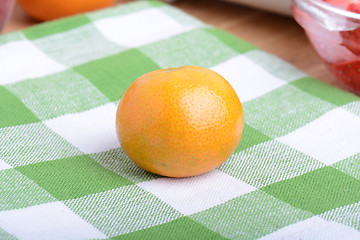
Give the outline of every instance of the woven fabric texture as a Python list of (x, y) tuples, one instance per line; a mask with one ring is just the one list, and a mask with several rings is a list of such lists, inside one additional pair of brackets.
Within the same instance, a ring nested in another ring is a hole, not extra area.
[[(360, 98), (311, 78), (291, 65), (228, 33), (206, 24), (171, 6), (155, 1), (142, 1), (46, 23), (0, 37), (0, 239), (12, 240), (73, 239), (360, 239)], [(119, 99), (133, 80), (145, 73), (156, 69), (184, 65), (195, 65), (209, 68), (224, 76), (234, 88), (243, 104), (245, 119), (244, 135), (234, 154), (221, 166), (210, 173), (190, 178), (174, 179), (157, 176), (144, 171), (129, 160), (118, 143), (115, 131), (115, 113)]]

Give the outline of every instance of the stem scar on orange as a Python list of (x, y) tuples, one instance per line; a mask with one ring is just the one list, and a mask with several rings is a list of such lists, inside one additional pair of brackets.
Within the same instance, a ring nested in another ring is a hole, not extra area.
[(181, 67), (156, 70), (143, 75), (134, 81), (123, 95), (119, 103), (116, 115), (116, 130), (119, 141), (127, 156), (140, 167), (155, 174), (171, 177), (187, 177), (202, 174), (212, 170), (219, 166), (229, 158), (238, 145), (242, 136), (244, 125), (244, 117), (241, 103), (236, 93), (229, 83), (221, 76), (210, 69), (194, 66)]
[(29, 15), (38, 20), (44, 21), (56, 19), (77, 14), (95, 10), (107, 7), (111, 5), (115, 0), (18, 0), (19, 5), (26, 11)]

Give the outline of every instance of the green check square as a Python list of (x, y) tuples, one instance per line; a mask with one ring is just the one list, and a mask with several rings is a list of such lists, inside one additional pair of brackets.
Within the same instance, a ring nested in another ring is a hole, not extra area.
[(341, 107), (344, 109), (360, 117), (360, 100), (358, 101), (347, 104)]
[(305, 73), (300, 71), (295, 67), (289, 63), (269, 53), (257, 49), (255, 50), (246, 52), (244, 55), (253, 62), (255, 63), (268, 72), (272, 75), (282, 80), (289, 82), (296, 80), (303, 77), (307, 76)]
[(74, 70), (82, 75), (89, 80), (106, 96), (112, 101), (120, 99), (123, 94), (133, 81), (145, 73), (155, 70), (159, 68), (152, 60), (134, 48), (121, 53), (103, 58), (75, 67)]
[(160, 177), (159, 176), (146, 171), (138, 166), (132, 161), (128, 157), (122, 149), (123, 148), (113, 149), (108, 151), (91, 154), (89, 156), (95, 160), (101, 165), (106, 168), (135, 183), (138, 183), (155, 179)]
[(91, 22), (89, 18), (88, 18), (84, 15), (76, 15), (78, 16), (74, 16), (61, 19), (54, 21), (50, 21), (40, 24), (34, 26), (30, 28), (28, 28), (22, 31), (23, 34), (30, 40), (38, 39), (44, 37), (55, 34), (68, 31), (72, 29), (74, 29), (80, 26), (87, 24)]
[(302, 78), (295, 81), (291, 83), (291, 84), (302, 90), (319, 98), (329, 102), (337, 106), (342, 106), (349, 103), (360, 100), (360, 98), (355, 95), (332, 86), (316, 79), (309, 77), (305, 78)]
[(19, 98), (10, 92), (2, 86), (0, 86), (0, 128), (25, 124), (30, 123), (40, 122), (40, 120), (23, 104)]
[(340, 223), (351, 227), (360, 231), (360, 222), (359, 218), (360, 208), (360, 202), (359, 202), (352, 204), (334, 209), (331, 210), (323, 213), (318, 216), (326, 220)]
[(258, 188), (277, 182), (297, 176), (325, 166), (325, 164), (286, 145), (275, 140), (271, 140), (251, 147), (232, 156), (222, 165), (217, 169)]
[(235, 151), (235, 153), (237, 153), (253, 146), (264, 142), (272, 140), (271, 138), (253, 128), (249, 125), (245, 123), (243, 133), (240, 144), (238, 146)]
[(20, 172), (31, 179), (54, 196), (56, 199), (62, 200), (81, 197), (90, 194), (104, 191), (132, 184), (130, 181), (103, 167), (91, 158), (85, 155), (81, 155), (72, 157), (50, 161), (24, 166), (15, 168)]
[(357, 154), (346, 159), (339, 161), (331, 166), (351, 176), (360, 180), (360, 153)]
[(23, 81), (6, 86), (6, 88), (16, 95), (39, 119), (44, 120), (51, 119), (65, 114), (81, 112), (103, 105), (109, 101), (107, 97), (102, 94), (95, 86), (81, 75), (71, 69), (66, 71), (40, 78)]
[(231, 239), (256, 239), (271, 233), (281, 228), (307, 219), (313, 216), (312, 214), (306, 211), (299, 209), (281, 201), (280, 200), (261, 191), (257, 191), (244, 195), (220, 205), (190, 216), (193, 220), (202, 224), (206, 227), (226, 238)]
[(176, 67), (187, 65), (192, 65), (206, 67), (211, 67), (228, 59), (238, 54), (237, 52), (222, 42), (215, 36), (201, 29), (196, 29), (169, 38), (167, 39), (152, 43), (138, 49), (155, 61), (161, 68)]
[[(279, 137), (287, 134), (303, 126), (333, 109), (337, 107), (336, 106), (328, 102), (302, 91), (294, 86), (289, 85), (285, 85), (266, 94), (261, 97), (245, 102), (243, 105), (245, 116), (245, 122), (252, 127), (266, 135), (273, 138)], [(266, 110), (264, 110), (264, 106), (266, 106)]]
[(33, 41), (33, 43), (47, 55), (56, 61), (66, 66), (74, 66), (115, 54), (125, 50), (125, 48), (111, 42), (101, 35), (92, 24), (88, 24), (65, 32), (52, 35), (39, 39)]
[(214, 239), (227, 239), (208, 229), (201, 224), (194, 221), (187, 217), (182, 217), (177, 219), (170, 222), (159, 225), (135, 232), (123, 235), (117, 237), (111, 238), (112, 240), (141, 239), (177, 239), (181, 240), (196, 239), (202, 240)]
[(240, 53), (244, 53), (248, 51), (257, 49), (258, 48), (248, 42), (233, 35), (225, 31), (215, 28), (208, 27), (210, 28), (205, 28), (204, 31), (214, 36), (215, 37), (220, 41), (237, 52)]
[(1, 36), (0, 41), (0, 46), (7, 43), (12, 42), (18, 41), (20, 40), (24, 40), (26, 39), (24, 35), (20, 32), (12, 32)]
[(155, 226), (161, 224), (172, 221), (178, 218), (182, 217), (182, 215), (171, 207), (150, 193), (142, 189), (136, 185), (130, 185), (104, 192), (98, 193), (83, 197), (64, 201), (64, 204), (83, 219), (98, 229), (109, 237), (113, 237)]
[(31, 180), (14, 169), (9, 169), (0, 172), (0, 211), (7, 210), (11, 210), (15, 209), (24, 208), (49, 202), (56, 201), (56, 199), (50, 194)]
[(360, 201), (360, 181), (346, 174), (331, 167), (324, 167), (294, 178), (275, 183), (261, 189), (277, 198), (294, 206), (316, 214), (318, 214), (340, 207)]
[(42, 123), (37, 123), (33, 124), (28, 124), (14, 127), (0, 128), (0, 159), (11, 166), (15, 167), (39, 162), (46, 161), (68, 157), (81, 154), (79, 150), (48, 128)]
[(18, 238), (17, 238), (4, 230), (0, 228), (0, 239), (7, 240), (18, 240)]
[(177, 8), (176, 8), (166, 5), (163, 6), (159, 8), (159, 10), (168, 15), (182, 25), (186, 26), (190, 26), (194, 28), (197, 27), (205, 27), (206, 25), (201, 21), (190, 15), (182, 13), (184, 12)]

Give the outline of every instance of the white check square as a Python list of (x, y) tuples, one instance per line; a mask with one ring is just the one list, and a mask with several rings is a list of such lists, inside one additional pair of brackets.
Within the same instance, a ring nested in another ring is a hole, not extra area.
[(116, 106), (112, 103), (108, 103), (108, 104), (86, 111), (79, 113), (65, 115), (60, 117), (45, 121), (44, 124), (62, 137), (85, 153), (92, 153), (105, 151), (120, 147), (120, 145), (117, 139), (115, 128), (115, 124)]
[(121, 46), (136, 47), (148, 44), (189, 30), (195, 28), (192, 26), (188, 26), (182, 25), (160, 10), (156, 8), (151, 8), (151, 9), (140, 11), (130, 14), (107, 18), (94, 22), (94, 24), (101, 34), (111, 41)]
[(336, 240), (340, 239), (355, 240), (360, 239), (360, 232), (352, 228), (336, 222), (330, 222), (322, 219), (316, 216), (308, 219), (307, 220), (290, 225), (270, 234), (263, 237), (258, 240), (276, 240), (280, 239), (295, 240), (300, 240), (298, 239), (307, 240), (315, 240), (319, 239)]
[(330, 165), (347, 158), (359, 152), (360, 144), (360, 118), (353, 114), (340, 108), (337, 108), (323, 115), (317, 119), (287, 135), (279, 138), (277, 140), (294, 148), (310, 156), (311, 156), (327, 165)]
[(25, 40), (21, 41), (17, 41), (8, 43), (4, 45), (0, 46), (0, 64), (1, 68), (0, 75), (0, 84), (7, 84), (27, 79), (46, 76), (47, 75), (62, 71), (66, 69), (66, 67), (56, 62), (50, 58), (36, 47), (29, 41)]
[(3, 170), (9, 169), (12, 168), (12, 167), (0, 159), (0, 171)]
[(213, 70), (218, 73), (226, 79), (232, 86), (238, 95), (242, 102), (248, 101), (255, 98), (263, 95), (272, 90), (287, 84), (286, 82), (272, 75), (266, 71), (261, 67), (251, 60), (245, 55), (239, 55), (232, 58), (211, 68)]
[(68, 208), (62, 202), (54, 202), (21, 209), (0, 212), (0, 229), (4, 229), (5, 231), (21, 240), (31, 240), (35, 239), (39, 240), (44, 239), (44, 240), (51, 239), (65, 239), (69, 240), (74, 239), (78, 240), (81, 239), (97, 239), (106, 238), (106, 236), (91, 225), (83, 220)]
[(234, 198), (256, 190), (256, 188), (217, 170), (214, 170), (209, 173), (194, 177), (177, 179), (169, 178), (161, 178), (137, 184), (137, 185), (153, 194), (177, 210), (185, 215), (190, 215), (207, 209), (216, 206)]

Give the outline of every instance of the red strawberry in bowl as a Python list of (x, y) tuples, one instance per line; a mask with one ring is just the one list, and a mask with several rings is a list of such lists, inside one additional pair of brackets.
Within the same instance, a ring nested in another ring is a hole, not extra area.
[[(354, 54), (358, 56), (360, 56), (360, 28), (356, 28), (356, 29), (349, 31), (344, 31), (340, 32), (342, 39), (343, 39), (342, 44), (345, 47)], [(360, 0), (322, 0), (328, 3), (332, 4), (340, 8), (356, 13), (360, 13)]]
[(326, 64), (328, 68), (338, 80), (342, 82), (347, 86), (349, 90), (360, 96), (360, 0), (292, 0), (292, 10), (295, 20), (303, 27), (310, 42), (319, 56)]
[(351, 87), (356, 94), (360, 94), (360, 60), (354, 60), (356, 61), (352, 61), (341, 63), (327, 63), (327, 65), (330, 70), (337, 78), (338, 79), (346, 84)]
[[(343, 41), (342, 45), (346, 47), (349, 50), (356, 55), (360, 55), (360, 28), (357, 28), (351, 31), (343, 31), (340, 33), (343, 39)], [(347, 6), (347, 10), (352, 11), (350, 12), (360, 13), (360, 1), (354, 1)]]
[(360, 13), (360, 1), (354, 1), (348, 5), (347, 10), (352, 12), (359, 13)]
[(340, 8), (345, 9), (349, 6), (347, 5), (354, 3), (352, 2), (356, 2), (356, 0), (352, 1), (353, 0), (323, 0), (323, 1), (336, 6)]
[(360, 30), (358, 27), (357, 29), (350, 31), (344, 31), (340, 32), (341, 35), (343, 40), (341, 44), (345, 47), (354, 54), (360, 56)]

